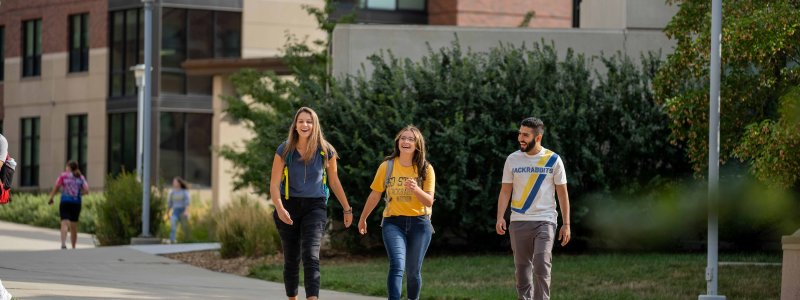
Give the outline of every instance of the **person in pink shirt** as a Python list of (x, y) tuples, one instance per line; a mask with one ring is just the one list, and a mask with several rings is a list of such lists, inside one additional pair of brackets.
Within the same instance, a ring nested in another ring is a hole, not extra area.
[(71, 239), (72, 248), (76, 248), (78, 222), (81, 209), (81, 201), (82, 195), (88, 194), (88, 183), (79, 168), (77, 162), (73, 161), (69, 161), (66, 166), (65, 171), (58, 178), (52, 191), (51, 191), (48, 204), (52, 205), (54, 195), (61, 188), (61, 195), (59, 208), (61, 220), (61, 249), (67, 249), (65, 242), (68, 229), (69, 230)]

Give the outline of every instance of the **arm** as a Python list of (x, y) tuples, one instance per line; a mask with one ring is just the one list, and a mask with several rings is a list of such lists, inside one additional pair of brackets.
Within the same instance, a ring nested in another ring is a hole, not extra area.
[(82, 195), (86, 195), (89, 194), (89, 190), (88, 183), (85, 178), (85, 177), (82, 176), (82, 181), (83, 183), (81, 193), (82, 191)]
[(352, 223), (353, 216), (352, 209), (349, 204), (342, 186), (339, 177), (338, 178), (337, 160), (336, 156), (334, 156), (329, 159), (329, 163), (327, 167), (326, 167), (329, 185), (334, 194), (341, 205), (344, 211), (344, 222), (345, 228), (349, 228)]
[(57, 183), (53, 188), (49, 196), (49, 199), (48, 204), (52, 205), (54, 201), (53, 200), (54, 195), (57, 193), (60, 187), (59, 183), (58, 185)]
[(559, 232), (559, 240), (561, 240), (561, 245), (564, 246), (569, 242), (571, 238), (570, 221), (570, 209), (568, 192), (566, 183), (562, 185), (555, 185), (560, 208), (561, 210), (563, 224)]
[(423, 189), (418, 186), (415, 179), (407, 179), (404, 184), (405, 188), (411, 191), (424, 206), (431, 207), (434, 201), (434, 191), (428, 192), (424, 191)]
[(186, 190), (184, 190), (185, 195), (184, 204), (184, 211), (183, 215), (187, 217), (189, 216), (189, 208), (191, 201), (190, 193), (189, 193), (188, 189)]
[(512, 183), (502, 183), (501, 189), (498, 198), (496, 221), (496, 232), (500, 235), (504, 235), (507, 229), (506, 223), (504, 217), (506, 209), (507, 211), (509, 201), (510, 201), (512, 190)]
[(282, 173), (284, 165), (283, 159), (276, 153), (274, 157), (271, 173), (270, 184), (270, 195), (277, 214), (280, 220), (287, 224), (292, 225), (293, 222), (288, 212), (284, 207), (282, 201), (280, 193), (280, 185), (282, 178)]
[(359, 233), (363, 235), (367, 233), (366, 224), (366, 220), (377, 205), (382, 193), (372, 190), (368, 197), (363, 210), (360, 216), (359, 223), (358, 222)]

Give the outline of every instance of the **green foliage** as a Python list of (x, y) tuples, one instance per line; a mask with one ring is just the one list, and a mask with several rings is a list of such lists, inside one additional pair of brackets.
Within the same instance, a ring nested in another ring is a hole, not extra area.
[[(738, 157), (756, 160), (753, 171), (761, 177), (769, 177), (763, 168), (770, 162), (780, 157), (780, 148), (791, 149), (796, 140), (789, 139), (777, 131), (792, 129), (787, 127), (775, 128), (772, 121), (760, 124), (764, 120), (777, 118), (778, 99), (791, 88), (800, 85), (800, 73), (798, 69), (800, 45), (800, 3), (796, 1), (774, 0), (723, 1), (723, 21), (721, 46), (722, 74), (720, 89), (720, 160), (724, 163), (734, 157), (738, 146), (745, 142), (750, 144), (746, 150), (751, 152)], [(707, 166), (709, 98), (709, 80), (711, 5), (709, 1), (691, 0), (671, 0), (667, 2), (680, 5), (680, 10), (665, 29), (666, 34), (677, 42), (676, 49), (659, 72), (654, 84), (658, 101), (666, 106), (671, 122), (671, 136), (674, 143), (686, 143), (688, 157), (696, 174), (704, 173)], [(770, 165), (771, 168), (782, 168), (776, 174), (797, 174), (800, 170), (797, 163)], [(762, 151), (755, 150), (766, 141), (757, 136), (756, 131), (771, 136), (768, 140), (772, 143), (783, 143)], [(746, 135), (744, 128), (748, 126), (752, 126)]]
[(224, 208), (215, 218), (216, 236), (221, 245), (220, 254), (223, 258), (229, 258), (242, 256), (255, 257), (274, 254), (280, 249), (281, 241), (273, 220), (271, 210), (263, 206), (257, 201), (246, 198), (240, 198)]
[(750, 160), (752, 173), (761, 180), (771, 185), (783, 188), (789, 188), (800, 183), (800, 132), (800, 86), (792, 89), (780, 99), (779, 119), (777, 121), (767, 120), (748, 125), (742, 139), (742, 143), (736, 150), (736, 157)]
[[(316, 108), (322, 118), (327, 118), (326, 132), (341, 154), (339, 170), (353, 206), (361, 207), (381, 159), (392, 151), (394, 134), (406, 124), (415, 124), (424, 132), (428, 148), (429, 159), (437, 172), (436, 199), (433, 221), (438, 236), (433, 243), (446, 244), (464, 242), (472, 248), (491, 247), (498, 244), (485, 241), (500, 240), (494, 232), (496, 202), (505, 158), (518, 148), (516, 136), (520, 120), (528, 116), (539, 116), (546, 124), (544, 146), (560, 154), (566, 164), (572, 205), (572, 223), (579, 228), (587, 207), (581, 198), (586, 192), (646, 184), (657, 178), (674, 176), (686, 170), (680, 150), (670, 145), (666, 138), (668, 132), (666, 116), (659, 105), (655, 104), (649, 86), (659, 62), (656, 54), (642, 57), (640, 66), (620, 55), (600, 59), (608, 73), (593, 76), (588, 61), (582, 56), (569, 51), (563, 60), (558, 59), (554, 46), (535, 43), (530, 47), (501, 45), (487, 53), (463, 52), (457, 41), (451, 47), (430, 51), (421, 61), (399, 60), (390, 54), (371, 56), (374, 73), (369, 78), (361, 74), (336, 85), (328, 102), (320, 103)], [(378, 225), (381, 214), (375, 213), (370, 222)], [(380, 239), (376, 232), (373, 241)]]
[[(114, 177), (110, 176), (106, 181), (105, 200), (97, 204), (96, 237), (101, 245), (128, 245), (131, 238), (141, 235), (142, 223), (142, 186), (133, 173), (123, 172)], [(163, 193), (150, 193), (150, 233), (158, 233), (163, 216), (165, 203)]]
[[(588, 218), (593, 237), (590, 242), (592, 249), (676, 251), (687, 250), (699, 250), (706, 240), (707, 232), (707, 185), (694, 182), (673, 182), (649, 189), (645, 189), (635, 194), (617, 193), (596, 193), (588, 196), (592, 213)], [(719, 237), (722, 250), (764, 250), (775, 246), (782, 236), (790, 234), (800, 227), (800, 206), (793, 200), (797, 194), (766, 186), (747, 176), (730, 176), (730, 174), (740, 174), (742, 170), (732, 170), (730, 166), (722, 169), (723, 175), (720, 184), (719, 221)]]
[[(48, 194), (12, 193), (12, 202), (6, 205), (0, 206), (0, 220), (41, 227), (57, 229), (60, 228), (59, 203), (60, 195), (54, 196), (54, 205), (48, 205)], [(82, 197), (82, 206), (78, 230), (85, 233), (95, 234), (95, 220), (97, 215), (96, 210), (97, 204), (104, 202), (104, 195), (100, 193), (91, 193)]]

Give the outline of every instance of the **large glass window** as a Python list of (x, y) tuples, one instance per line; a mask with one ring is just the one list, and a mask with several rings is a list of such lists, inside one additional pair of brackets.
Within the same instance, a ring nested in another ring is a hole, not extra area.
[(235, 12), (222, 12), (203, 10), (190, 10), (175, 8), (164, 8), (163, 13), (161, 63), (162, 61), (161, 80), (161, 91), (165, 93), (180, 94), (211, 95), (211, 76), (187, 76), (180, 65), (187, 59), (201, 59), (219, 57), (241, 57), (241, 13)]
[(5, 38), (5, 28), (2, 26), (0, 26), (0, 81), (4, 80), (4, 50), (5, 42), (4, 44)]
[(71, 160), (77, 162), (81, 171), (84, 175), (88, 173), (86, 168), (88, 143), (87, 138), (88, 134), (87, 129), (87, 114), (82, 115), (78, 115), (68, 116), (67, 125), (67, 160)]
[(121, 113), (109, 114), (108, 118), (109, 122), (108, 166), (108, 174), (116, 175), (123, 171), (130, 172), (136, 172), (137, 127), (137, 115), (134, 111), (130, 113)]
[(179, 176), (196, 185), (205, 186), (210, 186), (211, 176), (211, 114), (167, 112), (161, 113), (160, 122), (159, 165), (162, 179), (169, 183), (174, 176)]
[(41, 19), (25, 21), (24, 20), (22, 28), (22, 50), (23, 56), (22, 73), (22, 77), (41, 76), (41, 70), (42, 39), (41, 24)]
[(136, 91), (135, 78), (129, 68), (143, 62), (143, 15), (140, 9), (131, 9), (111, 12), (109, 16), (109, 24), (111, 24), (111, 33), (110, 40), (111, 48), (109, 90), (111, 97), (131, 96), (136, 95)]
[(33, 118), (21, 118), (21, 143), (20, 164), (17, 169), (20, 173), (20, 186), (38, 186), (39, 170), (39, 144), (40, 120), (38, 116)]
[(241, 57), (241, 32), (242, 17), (241, 13), (231, 12), (216, 12), (214, 31), (215, 40), (214, 44), (215, 50), (214, 57)]
[(88, 71), (89, 61), (89, 44), (88, 21), (88, 13), (72, 15), (69, 18), (69, 72), (83, 72)]

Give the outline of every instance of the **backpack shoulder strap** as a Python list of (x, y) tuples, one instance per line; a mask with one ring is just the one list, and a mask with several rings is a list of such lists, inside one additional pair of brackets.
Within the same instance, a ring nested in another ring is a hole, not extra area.
[[(293, 151), (290, 151), (286, 156), (284, 160), (285, 164), (284, 165), (283, 173), (284, 181), (284, 196), (287, 201), (289, 198), (289, 176), (288, 167), (292, 160), (293, 155)], [(288, 147), (288, 144), (284, 147)]]
[(391, 201), (390, 197), (388, 195), (388, 188), (393, 169), (393, 165), (394, 159), (390, 159), (386, 161), (387, 163), (385, 175), (384, 188), (384, 194), (385, 192), (384, 200), (387, 202)]

